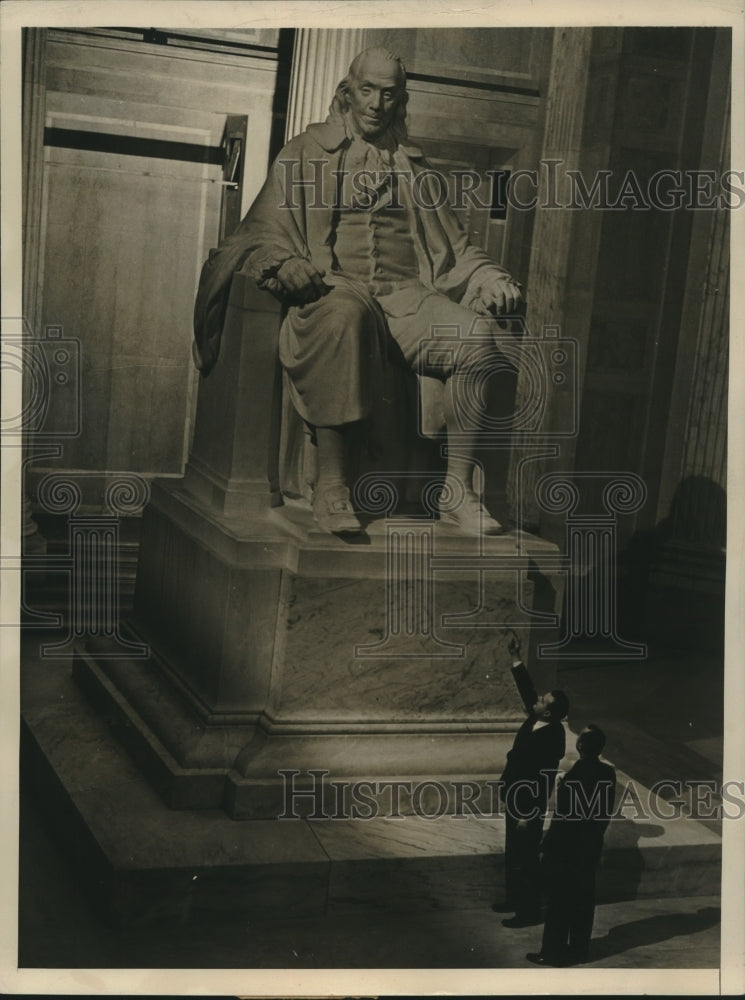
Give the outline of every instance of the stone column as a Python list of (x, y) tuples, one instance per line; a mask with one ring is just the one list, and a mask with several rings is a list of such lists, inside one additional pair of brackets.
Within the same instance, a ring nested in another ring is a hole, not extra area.
[(45, 119), (46, 29), (25, 29), (23, 37), (23, 271), (23, 301), (24, 317), (35, 334), (38, 297), (38, 266), (41, 226), (44, 123)]
[(364, 47), (365, 29), (302, 29), (297, 29), (294, 49), (289, 101), (286, 140), (292, 138), (304, 130), (309, 123), (325, 120), (336, 86), (346, 74), (351, 61)]
[[(539, 186), (529, 278), (525, 336), (537, 343), (527, 345), (541, 365), (541, 378), (528, 377), (536, 372), (528, 366), (521, 369), (516, 392), (515, 413), (539, 403), (543, 408), (547, 442), (560, 441), (561, 469), (573, 469), (576, 444), (576, 418), (586, 359), (603, 213), (595, 211), (564, 211), (552, 206), (568, 203), (568, 170), (578, 170), (587, 179), (608, 166), (622, 33), (615, 29), (557, 28), (554, 33), (553, 52), (546, 103)], [(553, 443), (542, 460), (536, 445), (541, 442), (536, 433), (516, 432), (508, 479), (508, 498), (519, 524), (559, 541), (565, 531), (561, 518), (539, 508), (535, 490), (551, 450), (557, 451)], [(557, 378), (556, 354), (541, 333), (545, 326), (558, 338), (572, 338), (578, 363), (575, 378)], [(531, 399), (538, 391), (543, 399)]]
[[(654, 533), (645, 612), (646, 629), (651, 639), (712, 651), (723, 649), (727, 518), (727, 415), (729, 336), (730, 210), (723, 208), (697, 213), (693, 226), (673, 388), (671, 393), (656, 526)], [(716, 35), (700, 167), (720, 176), (730, 167), (729, 39), (725, 33)]]
[[(26, 28), (23, 34), (23, 105), (22, 113), (23, 155), (23, 314), (26, 325), (25, 329), (33, 337), (38, 336), (37, 315), (39, 296), (38, 281), (41, 223), (43, 164), (43, 140), (46, 103), (45, 99), (46, 79), (46, 28)], [(26, 555), (46, 553), (46, 540), (41, 534), (32, 513), (31, 502), (24, 489), (23, 502), (23, 550)], [(26, 464), (32, 459), (33, 444), (25, 437), (24, 448)], [(28, 389), (24, 383), (24, 397)]]

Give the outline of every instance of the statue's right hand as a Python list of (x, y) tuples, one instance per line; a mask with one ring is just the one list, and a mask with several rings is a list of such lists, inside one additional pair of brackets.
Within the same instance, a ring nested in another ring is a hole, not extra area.
[(322, 279), (326, 271), (318, 271), (307, 260), (300, 258), (291, 258), (284, 262), (277, 272), (277, 277), (287, 294), (303, 302), (312, 302), (317, 300), (329, 291), (329, 287), (325, 285)]

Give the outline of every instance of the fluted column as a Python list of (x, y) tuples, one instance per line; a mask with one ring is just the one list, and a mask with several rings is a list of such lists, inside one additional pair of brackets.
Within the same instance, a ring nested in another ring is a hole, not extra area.
[[(38, 322), (39, 290), (38, 286), (43, 176), (43, 142), (46, 107), (46, 49), (47, 31), (43, 28), (26, 28), (23, 33), (22, 157), (23, 241), (22, 301), (25, 326), (24, 339), (39, 337)], [(46, 543), (32, 514), (31, 504), (24, 487), (23, 502), (23, 549), (26, 554), (43, 554), (46, 550)], [(23, 445), (26, 463), (30, 462), (33, 451), (33, 437), (25, 433)], [(27, 372), (24, 381), (24, 412), (28, 408), (29, 377)]]
[(23, 302), (24, 316), (32, 331), (36, 334), (36, 316), (38, 296), (38, 259), (40, 246), (42, 173), (43, 169), (43, 139), (45, 114), (46, 40), (46, 28), (33, 28), (24, 30), (23, 43), (23, 268)]
[[(645, 599), (645, 626), (651, 639), (711, 652), (723, 650), (725, 630), (725, 593), (727, 529), (727, 448), (730, 253), (730, 209), (722, 207), (694, 214), (673, 386), (670, 401), (655, 534)], [(716, 33), (699, 169), (710, 171), (720, 178), (730, 165), (730, 43), (726, 33)]]
[[(536, 495), (537, 484), (547, 467), (550, 449), (542, 459), (535, 446), (561, 441), (561, 469), (573, 469), (577, 439), (576, 426), (586, 360), (603, 212), (594, 211), (559, 211), (557, 206), (568, 203), (569, 170), (578, 170), (587, 178), (608, 167), (622, 33), (611, 28), (555, 28), (553, 53), (546, 98), (538, 202), (532, 240), (533, 249), (527, 285), (526, 338), (544, 340), (544, 329), (550, 328), (554, 337), (571, 339), (575, 345), (577, 368), (575, 378), (555, 378), (554, 352), (545, 352), (545, 368), (537, 384), (529, 366), (522, 367), (516, 390), (515, 413), (540, 403), (545, 415), (545, 436), (518, 429), (514, 435), (507, 492), (517, 522), (558, 542), (564, 527), (538, 506)], [(526, 353), (534, 345), (525, 344)]]
[(294, 47), (287, 120), (287, 140), (299, 134), (311, 122), (325, 120), (336, 86), (346, 74), (351, 61), (364, 47), (365, 29), (314, 29), (302, 28), (297, 30)]
[[(724, 549), (726, 536), (727, 422), (729, 332), (730, 210), (721, 207), (712, 214), (707, 257), (704, 292), (700, 310), (695, 352), (692, 360), (689, 405), (678, 484), (671, 505), (673, 541), (719, 550)], [(730, 114), (729, 102), (722, 127), (722, 148), (718, 166), (719, 176), (729, 165), (729, 147)]]

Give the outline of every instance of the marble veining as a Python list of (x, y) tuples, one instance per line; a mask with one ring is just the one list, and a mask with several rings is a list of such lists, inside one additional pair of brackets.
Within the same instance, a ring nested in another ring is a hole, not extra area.
[[(486, 579), (482, 593), (477, 580), (437, 579), (433, 588), (431, 614), (404, 620), (395, 632), (395, 614), (387, 613), (385, 580), (330, 580), (296, 577), (288, 610), (283, 689), (278, 715), (283, 719), (308, 718), (407, 719), (413, 721), (435, 718), (455, 720), (522, 719), (522, 708), (510, 675), (510, 659), (504, 647), (503, 623), (525, 620), (516, 604), (514, 581), (495, 578)], [(442, 625), (444, 614), (472, 616), (466, 624)]]

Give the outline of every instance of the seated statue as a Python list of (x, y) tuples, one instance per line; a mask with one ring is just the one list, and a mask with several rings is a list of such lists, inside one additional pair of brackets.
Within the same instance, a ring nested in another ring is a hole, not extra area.
[[(393, 358), (444, 383), (444, 405), (448, 438), (447, 468), (439, 508), (441, 520), (468, 534), (500, 534), (504, 529), (483, 506), (474, 486), (475, 450), (486, 413), (478, 378), (496, 351), (497, 318), (514, 314), (521, 304), (520, 286), (482, 250), (470, 244), (455, 214), (442, 197), (442, 183), (417, 149), (406, 142), (406, 72), (400, 59), (380, 47), (360, 52), (338, 86), (326, 122), (313, 124), (282, 148), (259, 195), (238, 228), (210, 257), (203, 269), (195, 310), (195, 364), (206, 375), (215, 363), (232, 275), (238, 268), (281, 300), (285, 308), (279, 336), (279, 355), (294, 406), (317, 443), (318, 467), (312, 500), (313, 517), (325, 532), (357, 534), (362, 528), (351, 502), (348, 477), (350, 443), (358, 440), (379, 395), (384, 364)], [(436, 326), (458, 331), (458, 337), (437, 343), (432, 331)]]

